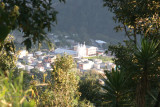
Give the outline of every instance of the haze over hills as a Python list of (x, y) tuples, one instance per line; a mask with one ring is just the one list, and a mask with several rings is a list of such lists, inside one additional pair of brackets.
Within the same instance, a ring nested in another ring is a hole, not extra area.
[(103, 0), (67, 0), (66, 4), (60, 3), (56, 5), (56, 9), (59, 13), (57, 17), (58, 21), (57, 25), (55, 27), (54, 26), (52, 31), (55, 32), (59, 32), (64, 33), (70, 35), (74, 33), (74, 34), (78, 34), (78, 39), (79, 37), (81, 41), (84, 41), (89, 42), (90, 39), (95, 39), (93, 40), (99, 39), (108, 42), (116, 43), (114, 42), (122, 41), (122, 38), (124, 38), (124, 33), (119, 32), (117, 33), (113, 30), (116, 25), (112, 19), (113, 15), (113, 13), (109, 12), (107, 8), (105, 7), (103, 7)]
[[(89, 45), (93, 45), (95, 44), (95, 40), (102, 40), (108, 43), (107, 44), (105, 47), (111, 43), (111, 44), (115, 43), (120, 42), (124, 39), (124, 33), (120, 32), (115, 32), (114, 28), (116, 25), (112, 18), (114, 14), (108, 11), (109, 10), (105, 7), (103, 7), (103, 0), (67, 0), (65, 4), (63, 3), (61, 3), (55, 0), (53, 4), (53, 7), (58, 11), (57, 20), (57, 25), (56, 23), (54, 27), (52, 27), (52, 31), (51, 33), (58, 35), (58, 38), (60, 41), (61, 46), (63, 46), (67, 45), (66, 40), (67, 39), (62, 36), (69, 36), (68, 40), (69, 39), (72, 39), (76, 41), (77, 42), (83, 43), (84, 41)], [(21, 34), (17, 32), (13, 35), (16, 35), (17, 39), (16, 40), (21, 42), (23, 41), (20, 35), (22, 35)], [(50, 40), (55, 40), (55, 38), (53, 38)], [(52, 36), (54, 35), (50, 35), (48, 36)]]

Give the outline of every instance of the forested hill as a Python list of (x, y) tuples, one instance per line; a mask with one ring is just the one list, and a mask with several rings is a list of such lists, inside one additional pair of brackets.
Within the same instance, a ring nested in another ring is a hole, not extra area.
[[(125, 38), (124, 33), (120, 32), (116, 33), (114, 29), (114, 28), (116, 25), (112, 18), (114, 14), (110, 12), (109, 12), (107, 7), (103, 7), (103, 0), (67, 0), (66, 3), (61, 3), (57, 0), (53, 0), (53, 7), (58, 11), (57, 18), (57, 24), (53, 27), (51, 32), (58, 35), (58, 38), (60, 41), (61, 42), (59, 46), (65, 46), (69, 44), (67, 43), (66, 42), (66, 38), (62, 37), (65, 36), (65, 35), (70, 37), (70, 39), (72, 39), (76, 41), (82, 43), (84, 42), (88, 45), (95, 45), (94, 39), (95, 40), (102, 40), (108, 43), (104, 47), (106, 48), (110, 43), (114, 43), (121, 42)], [(23, 38), (21, 36), (22, 34), (18, 32), (16, 32), (12, 33), (16, 36), (16, 41), (17, 43), (21, 43), (23, 40)], [(76, 34), (76, 36), (73, 36), (73, 34)], [(54, 40), (55, 40), (55, 38), (51, 39)], [(52, 36), (54, 35), (49, 35)]]
[(54, 27), (53, 28), (52, 32), (59, 31), (62, 33), (72, 34), (73, 33), (78, 34), (81, 39), (81, 40), (98, 39), (103, 40), (107, 42), (121, 41), (124, 36), (124, 34), (122, 33), (116, 33), (113, 29), (116, 25), (112, 19), (113, 13), (109, 12), (107, 8), (105, 7), (103, 7), (103, 0), (67, 0), (65, 4), (61, 3), (55, 4), (56, 5), (56, 9), (59, 13), (57, 17), (58, 21), (57, 25)]

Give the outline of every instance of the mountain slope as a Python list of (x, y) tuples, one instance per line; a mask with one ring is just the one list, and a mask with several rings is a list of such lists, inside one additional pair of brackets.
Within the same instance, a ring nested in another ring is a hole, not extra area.
[(111, 12), (109, 12), (107, 8), (103, 7), (103, 1), (101, 0), (67, 0), (67, 1), (65, 4), (61, 3), (56, 6), (56, 11), (57, 9), (59, 13), (57, 17), (58, 21), (57, 25), (53, 28), (53, 32), (56, 31), (56, 32), (58, 31), (69, 34), (74, 34), (72, 33), (78, 34), (82, 41), (84, 40), (93, 39), (98, 39), (103, 40), (107, 42), (115, 42), (120, 41), (124, 38), (124, 34), (122, 33), (116, 33), (113, 29), (116, 25), (112, 19), (113, 15)]

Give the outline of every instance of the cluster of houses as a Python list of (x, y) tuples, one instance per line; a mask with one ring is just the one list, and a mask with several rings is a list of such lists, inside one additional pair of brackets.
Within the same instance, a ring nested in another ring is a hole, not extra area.
[(67, 54), (72, 55), (75, 60), (75, 61), (77, 64), (77, 68), (81, 71), (87, 71), (93, 69), (101, 73), (104, 69), (108, 69), (109, 70), (116, 67), (115, 64), (114, 64), (110, 62), (103, 62), (103, 61), (99, 59), (95, 59), (91, 60), (85, 58), (87, 57), (99, 55), (103, 55), (104, 53), (104, 51), (100, 50), (97, 49), (99, 48), (92, 46), (86, 46), (85, 43), (83, 44), (79, 44), (75, 46), (74, 45), (74, 49), (68, 49), (58, 48), (53, 51), (49, 52), (50, 51), (44, 51), (46, 52), (39, 51), (31, 53), (28, 53), (28, 51), (24, 50), (19, 51), (18, 59), (17, 63), (17, 67), (18, 69), (22, 69), (28, 71), (32, 71), (30, 70), (36, 69), (42, 72), (44, 72), (47, 70), (52, 70), (52, 66), (50, 66), (54, 63), (57, 54), (62, 54), (66, 53)]
[(111, 62), (104, 62), (100, 59), (93, 59), (91, 60), (87, 59), (83, 59), (77, 58), (75, 59), (77, 64), (77, 68), (81, 71), (95, 70), (96, 71), (100, 73), (103, 73), (104, 69), (109, 70), (113, 69), (111, 68), (116, 68), (116, 65)]
[(55, 61), (56, 57), (57, 56), (52, 53), (38, 51), (34, 53), (27, 53), (29, 52), (25, 50), (21, 50), (20, 52), (19, 50), (18, 60), (16, 65), (18, 69), (22, 69), (27, 71), (31, 71), (32, 69), (36, 69), (42, 72), (45, 72), (47, 70), (52, 70), (51, 64)]

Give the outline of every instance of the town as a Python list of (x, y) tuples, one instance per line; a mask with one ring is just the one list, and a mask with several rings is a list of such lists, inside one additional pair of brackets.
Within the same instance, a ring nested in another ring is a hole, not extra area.
[[(78, 43), (77, 45), (73, 46), (73, 49), (70, 49), (58, 48), (52, 51), (46, 51), (48, 50), (42, 51), (38, 51), (30, 53), (26, 50), (20, 50), (18, 53), (18, 60), (16, 65), (18, 69), (27, 70), (25, 71), (29, 72), (36, 69), (37, 70), (41, 72), (45, 72), (48, 70), (53, 70), (52, 67), (53, 64), (56, 59), (56, 57), (58, 54), (63, 55), (63, 54), (72, 55), (76, 64), (77, 64), (77, 69), (81, 71), (81, 72), (85, 72), (90, 70), (94, 70), (98, 72), (99, 73), (103, 73), (104, 69), (111, 70), (111, 69), (116, 67), (112, 60), (113, 56), (109, 55), (106, 55), (104, 50), (99, 50), (97, 47), (93, 46), (86, 46), (84, 42), (84, 44), (80, 44)], [(105, 60), (105, 61), (101, 58), (107, 58), (111, 60)]]

